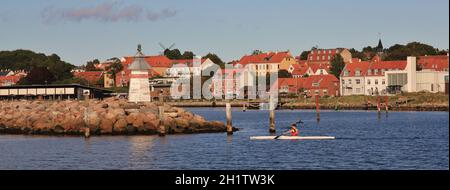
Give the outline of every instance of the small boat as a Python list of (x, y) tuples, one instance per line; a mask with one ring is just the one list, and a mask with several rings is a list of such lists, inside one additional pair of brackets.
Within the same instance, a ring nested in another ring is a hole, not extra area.
[(278, 136), (253, 136), (249, 138), (251, 139), (249, 140), (333, 140), (336, 138), (332, 136), (280, 136), (279, 138), (275, 139)]

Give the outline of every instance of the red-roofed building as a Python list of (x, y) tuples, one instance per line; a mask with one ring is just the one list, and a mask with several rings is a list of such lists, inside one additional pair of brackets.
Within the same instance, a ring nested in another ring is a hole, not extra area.
[[(423, 56), (416, 59), (415, 57), (410, 57), (406, 60), (388, 61), (382, 61), (379, 56), (375, 56), (371, 61), (359, 61), (346, 64), (342, 73), (340, 82), (341, 86), (341, 95), (386, 95), (390, 93), (394, 93), (399, 91), (412, 92), (422, 91), (437, 92), (445, 92), (445, 77), (448, 77), (448, 56)], [(417, 72), (416, 65), (420, 65), (423, 69)]]
[(370, 62), (368, 61), (363, 61), (355, 63), (350, 63), (346, 64), (342, 72), (341, 73), (341, 79), (340, 83), (341, 89), (340, 94), (344, 96), (345, 95), (363, 95), (365, 92), (365, 84), (364, 86), (365, 75), (370, 66)]
[(288, 70), (290, 66), (296, 64), (296, 61), (289, 51), (284, 52), (272, 52), (262, 53), (254, 55), (245, 55), (239, 60), (239, 64), (252, 70), (258, 75), (266, 75), (266, 73), (274, 72), (278, 72), (280, 70)]
[(0, 86), (10, 86), (14, 85), (23, 77), (25, 76), (19, 75), (15, 75), (13, 76), (0, 76)]
[(309, 67), (308, 66), (306, 63), (298, 63), (300, 64), (295, 64), (290, 66), (288, 70), (288, 71), (292, 76), (292, 78), (299, 78), (304, 77), (307, 72)]
[(345, 63), (347, 63), (351, 62), (352, 58), (352, 56), (349, 50), (345, 48), (338, 48), (334, 49), (312, 49), (308, 55), (307, 61), (310, 63), (315, 63), (330, 64), (331, 60), (338, 54), (341, 55)]
[(293, 93), (297, 94), (299, 93), (303, 93), (310, 97), (317, 95), (321, 97), (326, 96), (339, 96), (339, 80), (333, 75), (314, 75), (316, 76), (311, 76), (303, 78), (282, 78), (278, 79), (279, 94), (286, 93)]
[(449, 56), (447, 55), (438, 55), (436, 56), (422, 56), (418, 57), (417, 62), (422, 68), (422, 70), (426, 70), (443, 71), (449, 71)]

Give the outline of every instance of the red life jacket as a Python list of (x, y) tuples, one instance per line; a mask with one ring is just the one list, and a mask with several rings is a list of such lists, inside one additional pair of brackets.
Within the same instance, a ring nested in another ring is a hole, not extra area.
[(291, 136), (298, 136), (298, 130), (294, 129), (292, 129), (291, 132)]

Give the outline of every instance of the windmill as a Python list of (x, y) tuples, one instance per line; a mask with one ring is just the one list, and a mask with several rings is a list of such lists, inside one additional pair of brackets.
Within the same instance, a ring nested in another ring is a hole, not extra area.
[(171, 43), (173, 44), (171, 45), (167, 48), (165, 45), (160, 42), (159, 43), (160, 48), (161, 47), (163, 51), (159, 53), (161, 54), (159, 55), (164, 55), (164, 52), (169, 51), (175, 46), (175, 43)]

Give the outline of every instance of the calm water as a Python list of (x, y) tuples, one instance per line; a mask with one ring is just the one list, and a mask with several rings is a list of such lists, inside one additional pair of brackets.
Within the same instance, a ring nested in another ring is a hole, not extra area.
[[(268, 111), (251, 111), (243, 112), (236, 108), (233, 112), (233, 125), (242, 129), (229, 138), (225, 133), (213, 134), (177, 135), (162, 138), (155, 136), (111, 137), (93, 137), (87, 140), (79, 137), (56, 137), (0, 135), (0, 169), (444, 169), (449, 170), (449, 112), (390, 112), (387, 118), (384, 112), (379, 119), (375, 112), (357, 111), (322, 111), (320, 123), (315, 121), (315, 112), (285, 110), (276, 112), (277, 131), (281, 132), (287, 126), (301, 117), (306, 125), (300, 128), (301, 135), (324, 135), (335, 136), (337, 140), (310, 141), (274, 140), (252, 141), (248, 137), (258, 135), (268, 135)], [(225, 120), (224, 108), (211, 109), (192, 108), (191, 111), (213, 120)]]

